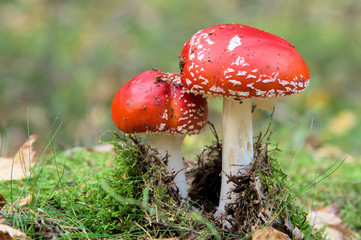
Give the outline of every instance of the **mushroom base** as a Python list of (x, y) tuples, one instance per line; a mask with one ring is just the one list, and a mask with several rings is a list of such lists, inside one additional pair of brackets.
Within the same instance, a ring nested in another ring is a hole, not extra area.
[(181, 146), (184, 139), (185, 135), (177, 135), (153, 134), (149, 134), (147, 137), (151, 146), (157, 149), (159, 153), (163, 156), (168, 156), (167, 169), (170, 171), (174, 171), (175, 176), (174, 178), (174, 182), (179, 191), (180, 196), (184, 199), (188, 197), (188, 193), (187, 189), (185, 172), (181, 150)]
[(251, 99), (244, 99), (240, 102), (226, 97), (223, 101), (223, 136), (222, 159), (222, 177), (220, 197), (219, 207), (216, 213), (216, 218), (224, 213), (226, 205), (235, 201), (235, 197), (231, 190), (234, 188), (234, 184), (229, 182), (228, 177), (241, 173), (245, 173), (250, 166), (249, 164), (253, 161), (253, 144), (252, 121), (252, 103)]
[[(215, 225), (222, 223), (220, 231), (244, 236), (247, 233), (254, 231), (256, 226), (262, 226), (265, 224), (269, 224), (275, 229), (291, 236), (293, 231), (300, 231), (297, 227), (289, 229), (289, 215), (281, 214), (275, 220), (273, 210), (279, 212), (280, 206), (287, 204), (290, 208), (290, 202), (283, 200), (286, 182), (279, 183), (279, 176), (285, 176), (281, 169), (277, 169), (272, 165), (272, 161), (268, 156), (268, 145), (269, 129), (265, 135), (259, 134), (258, 139), (254, 144), (254, 160), (249, 166), (247, 170), (237, 175), (227, 176), (227, 180), (233, 185), (231, 192), (234, 197), (233, 202), (228, 202), (224, 207), (224, 212), (214, 219)], [(215, 141), (211, 146), (207, 146), (206, 150), (198, 157), (197, 165), (189, 174), (193, 179), (190, 188), (189, 195), (192, 201), (198, 202), (195, 206), (199, 206), (208, 216), (216, 215), (219, 203), (219, 199), (221, 180), (219, 176), (221, 173), (222, 155), (221, 151), (222, 145), (219, 141)], [(274, 181), (281, 186), (279, 189), (273, 184), (269, 188), (268, 184)], [(295, 213), (299, 215), (300, 211), (296, 208)]]

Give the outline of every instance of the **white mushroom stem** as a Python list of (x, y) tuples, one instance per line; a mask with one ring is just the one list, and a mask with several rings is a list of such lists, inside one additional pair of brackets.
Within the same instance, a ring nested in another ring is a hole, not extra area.
[(188, 193), (187, 189), (185, 172), (181, 150), (181, 146), (185, 135), (148, 134), (150, 135), (147, 135), (149, 142), (152, 147), (157, 149), (162, 156), (166, 156), (168, 153), (168, 161), (167, 168), (169, 171), (173, 170), (176, 175), (174, 179), (175, 184), (179, 190), (180, 196), (185, 199), (188, 197)]
[(222, 155), (222, 175), (220, 198), (219, 206), (216, 213), (216, 217), (220, 216), (225, 213), (225, 208), (227, 204), (235, 201), (235, 194), (231, 193), (232, 188), (235, 187), (233, 183), (229, 182), (227, 175), (236, 175), (238, 172), (243, 173), (249, 168), (250, 164), (253, 160), (253, 145), (252, 122), (252, 104), (251, 99), (242, 99), (242, 102), (229, 98), (224, 98), (223, 103), (223, 132)]

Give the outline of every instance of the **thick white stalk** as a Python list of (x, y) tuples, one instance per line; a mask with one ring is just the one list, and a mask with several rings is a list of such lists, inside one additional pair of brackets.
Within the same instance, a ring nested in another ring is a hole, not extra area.
[(252, 122), (252, 115), (251, 110), (252, 106), (251, 99), (244, 99), (240, 102), (230, 98), (224, 98), (223, 103), (223, 131), (222, 154), (222, 175), (220, 198), (219, 206), (216, 213), (216, 217), (223, 215), (227, 204), (235, 201), (235, 195), (230, 193), (231, 189), (234, 187), (234, 183), (227, 183), (228, 179), (227, 175), (235, 175), (240, 172), (244, 172), (249, 168), (250, 164), (253, 160), (253, 145)]
[(175, 184), (179, 190), (180, 196), (184, 199), (188, 197), (188, 193), (187, 188), (186, 179), (183, 161), (181, 150), (181, 146), (185, 135), (177, 135), (155, 134), (150, 134), (147, 136), (151, 146), (158, 149), (159, 153), (163, 156), (169, 155), (167, 168), (170, 172), (173, 169), (176, 175), (174, 181)]

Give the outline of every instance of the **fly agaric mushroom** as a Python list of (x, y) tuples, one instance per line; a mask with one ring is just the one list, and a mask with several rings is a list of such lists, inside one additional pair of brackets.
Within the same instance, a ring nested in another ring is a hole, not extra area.
[(251, 99), (255, 100), (257, 105), (263, 104), (268, 97), (274, 105), (274, 98), (289, 95), (303, 91), (309, 83), (309, 71), (303, 59), (294, 47), (287, 41), (282, 38), (255, 28), (238, 24), (220, 24), (202, 30), (196, 33), (185, 45), (180, 56), (181, 80), (185, 88), (196, 94), (219, 96), (223, 97), (223, 138), (222, 161), (222, 177), (220, 201), (216, 216), (224, 213), (226, 204), (235, 201), (235, 195), (229, 192), (234, 184), (227, 182), (227, 175), (244, 173), (253, 159), (253, 142), (251, 109), (252, 105)]
[(125, 133), (131, 134), (142, 133), (146, 134), (151, 146), (158, 149), (160, 154), (164, 155), (168, 154), (168, 170), (174, 170), (176, 174), (174, 181), (179, 190), (180, 195), (183, 199), (188, 197), (185, 174), (181, 150), (181, 145), (186, 134), (198, 134), (206, 124), (208, 115), (208, 111), (206, 99), (201, 96), (197, 96), (191, 93), (183, 92), (179, 75), (161, 72), (157, 70), (151, 70), (143, 73), (135, 77), (123, 86), (114, 97), (111, 109), (112, 120), (117, 128)]

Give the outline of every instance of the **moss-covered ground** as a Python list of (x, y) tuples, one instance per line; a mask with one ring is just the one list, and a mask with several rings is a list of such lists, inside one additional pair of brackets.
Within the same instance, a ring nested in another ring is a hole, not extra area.
[[(237, 185), (235, 191), (239, 193), (239, 200), (235, 205), (228, 208), (228, 213), (232, 216), (231, 227), (225, 228), (217, 221), (213, 220), (213, 212), (217, 197), (213, 196), (217, 191), (210, 192), (208, 201), (200, 192), (192, 191), (192, 199), (188, 203), (178, 198), (177, 191), (172, 187), (173, 173), (166, 171), (165, 158), (161, 158), (154, 149), (142, 144), (135, 138), (127, 138), (113, 132), (114, 140), (109, 141), (114, 147), (114, 152), (100, 152), (84, 149), (74, 150), (45, 157), (31, 177), (23, 180), (15, 181), (4, 181), (0, 183), (1, 193), (7, 202), (1, 211), (1, 216), (6, 223), (22, 231), (32, 239), (102, 239), (106, 238), (143, 239), (180, 237), (178, 239), (248, 239), (256, 231), (267, 225), (296, 239), (301, 233), (307, 239), (322, 239), (322, 232), (314, 230), (306, 218), (307, 213), (294, 202), (295, 192), (289, 185), (287, 176), (282, 172), (276, 159), (269, 157), (268, 143), (261, 136), (256, 145), (258, 157), (249, 175), (239, 176), (232, 179)], [(195, 188), (197, 182), (196, 173), (203, 172), (206, 178), (214, 175), (220, 168), (209, 168), (210, 165), (214, 165), (220, 152), (220, 142), (216, 139), (214, 144), (206, 149), (200, 156), (204, 162), (196, 164), (188, 176), (193, 179), (191, 189)], [(211, 189), (214, 184), (210, 182), (204, 189)]]

